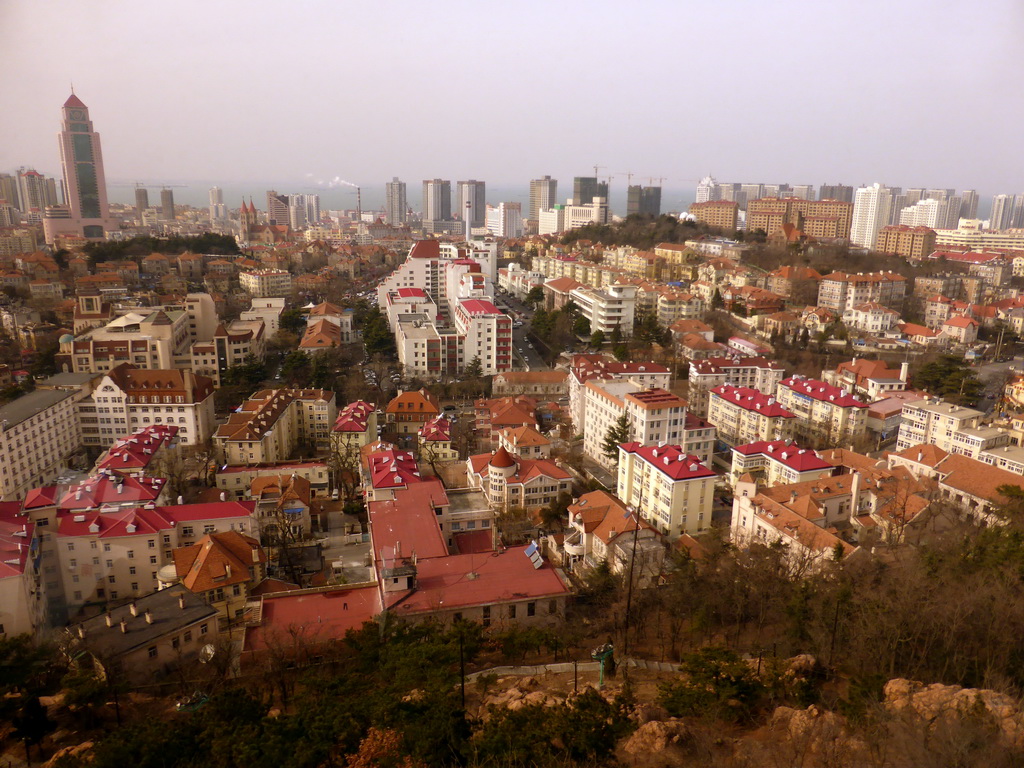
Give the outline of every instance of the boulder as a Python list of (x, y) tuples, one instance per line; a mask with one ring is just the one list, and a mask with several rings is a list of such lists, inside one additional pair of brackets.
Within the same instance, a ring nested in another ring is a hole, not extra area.
[(937, 684), (926, 685), (917, 681), (896, 678), (888, 682), (884, 689), (884, 705), (892, 714), (915, 715), (928, 722), (934, 722), (943, 718), (959, 718), (981, 714), (989, 716), (1004, 736), (1017, 746), (1024, 746), (1024, 717), (1018, 704), (1012, 697), (989, 689), (962, 688), (958, 686)]
[(655, 755), (671, 747), (677, 746), (686, 741), (690, 731), (682, 720), (675, 718), (661, 721), (650, 721), (642, 724), (622, 743), (621, 748), (626, 754), (634, 756)]
[(64, 757), (73, 757), (80, 756), (89, 751), (93, 748), (93, 741), (87, 741), (74, 746), (66, 747), (55, 752), (51, 758), (44, 764), (43, 768), (52, 768), (58, 764)]

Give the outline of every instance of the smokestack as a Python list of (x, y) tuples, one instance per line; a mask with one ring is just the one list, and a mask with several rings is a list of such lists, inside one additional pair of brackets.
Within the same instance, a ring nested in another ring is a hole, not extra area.
[(900, 375), (899, 377), (902, 382), (907, 383), (909, 378), (909, 362), (906, 361), (901, 364)]
[(861, 481), (861, 476), (859, 472), (855, 471), (853, 474), (851, 496), (851, 515), (856, 516), (859, 512), (859, 500)]

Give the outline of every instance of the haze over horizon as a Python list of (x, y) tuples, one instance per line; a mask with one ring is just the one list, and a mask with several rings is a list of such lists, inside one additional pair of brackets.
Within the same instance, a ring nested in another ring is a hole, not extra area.
[[(614, 194), (624, 195), (628, 171), (636, 184), (663, 176), (667, 210), (691, 193), (700, 177), (710, 172), (721, 181), (866, 184), (974, 188), (984, 196), (1024, 191), (1019, 163), (1006, 162), (1019, 142), (1014, 125), (1024, 114), (1017, 92), (1021, 76), (1024, 7), (1012, 0), (981, 0), (966, 8), (955, 2), (839, 2), (827, 5), (796, 0), (756, 5), (736, 0), (705, 4), (669, 2), (614, 3), (522, 3), (514, 14), (458, 0), (429, 5), (344, 5), (318, 0), (287, 6), (262, 2), (145, 4), (7, 1), (0, 5), (0, 24), (7, 33), (0, 60), (9, 76), (0, 83), (0, 96), (10, 108), (0, 144), (0, 171), (27, 165), (59, 178), (59, 111), (73, 83), (101, 134), (108, 182), (202, 182), (240, 190), (321, 191), (327, 205), (354, 207), (353, 195), (327, 186), (336, 177), (364, 186), (364, 207), (382, 198), (384, 182), (397, 175), (409, 184), (409, 203), (417, 208), (422, 178), (483, 179), (491, 190), (527, 195), (528, 180), (548, 173), (559, 180), (559, 198), (568, 197), (574, 175), (612, 175)], [(205, 186), (176, 191), (178, 202), (205, 203)], [(130, 202), (130, 187), (110, 188), (110, 200)]]

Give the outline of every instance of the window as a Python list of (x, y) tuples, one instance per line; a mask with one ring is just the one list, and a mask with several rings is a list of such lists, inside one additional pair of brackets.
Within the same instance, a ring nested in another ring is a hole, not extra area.
[(490, 626), (491, 616), (491, 611), (490, 606), (484, 606), (482, 609), (482, 622), (484, 627)]
[(113, 561), (111, 560), (106, 560), (106, 567), (108, 568), (112, 568), (113, 566)]
[(135, 575), (136, 573), (136, 567), (134, 566), (130, 566), (129, 569), (129, 574), (131, 575)]
[(111, 584), (115, 584), (116, 580), (114, 575), (110, 575), (109, 577), (108, 575), (108, 582)]
[(132, 582), (131, 584), (131, 588), (133, 592), (138, 592), (138, 582)]
[(237, 584), (233, 586), (232, 590), (232, 594), (235, 596), (239, 596), (241, 593), (241, 586)]
[(206, 635), (208, 632), (208, 623), (204, 623), (200, 625), (200, 635)]
[(150, 646), (148, 649), (148, 657), (152, 659), (157, 656), (157, 646)]
[(134, 551), (132, 550), (128, 550), (127, 555), (127, 556), (129, 559), (133, 559), (134, 557)]
[(69, 560), (69, 566), (74, 569), (77, 565), (77, 559), (73, 558)]
[(103, 547), (103, 551), (106, 552), (110, 552), (111, 550), (111, 545), (108, 543), (104, 543)]
[(152, 549), (156, 549), (156, 544), (155, 539), (149, 539), (147, 543), (148, 544), (148, 548)]
[(178, 649), (180, 645), (180, 641), (179, 637), (176, 636), (172, 638), (172, 648), (174, 649)]
[(535, 616), (536, 612), (536, 602), (527, 602), (527, 616), (530, 617)]
[(192, 631), (190, 630), (185, 630), (183, 638), (184, 642), (188, 643), (192, 641)]
[(74, 551), (74, 543), (70, 541), (67, 545), (67, 550), (70, 551)]
[(150, 559), (150, 564), (156, 564), (157, 562), (157, 557), (155, 556), (151, 556)]
[(517, 605), (513, 604), (508, 606), (508, 619), (516, 619), (516, 606)]

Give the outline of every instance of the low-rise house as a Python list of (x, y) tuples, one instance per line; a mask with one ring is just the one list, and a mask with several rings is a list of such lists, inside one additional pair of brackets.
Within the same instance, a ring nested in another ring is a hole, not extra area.
[(546, 459), (526, 459), (511, 454), (503, 446), (493, 453), (470, 456), (467, 462), (467, 476), (471, 487), (483, 491), (492, 507), (505, 510), (517, 507), (531, 509), (547, 506), (556, 500), (560, 494), (570, 492), (572, 487), (572, 476), (554, 462)]
[(310, 511), (311, 494), (308, 480), (296, 474), (280, 476), (269, 475), (257, 477), (252, 480), (249, 496), (256, 504), (255, 515), (259, 523), (261, 536), (264, 541), (295, 540), (302, 538), (318, 528), (313, 526)]
[(974, 319), (965, 315), (953, 315), (942, 324), (941, 329), (942, 335), (948, 338), (954, 343), (962, 345), (968, 345), (977, 341), (978, 335), (979, 323)]
[(862, 304), (858, 304), (844, 310), (842, 317), (844, 325), (851, 329), (870, 334), (883, 334), (894, 328), (900, 321), (899, 313), (877, 302), (867, 302)]
[(556, 548), (562, 564), (570, 571), (575, 572), (595, 567), (606, 561), (613, 573), (628, 574), (632, 570), (634, 577), (649, 583), (661, 573), (666, 549), (665, 542), (659, 531), (616, 497), (604, 491), (593, 491), (582, 496), (567, 508), (568, 523), (567, 531), (561, 546)]
[(218, 611), (221, 625), (225, 627), (243, 618), (247, 599), (252, 589), (266, 577), (267, 556), (257, 540), (235, 531), (208, 534), (194, 544), (173, 550), (175, 580)]
[(908, 378), (909, 364), (904, 362), (898, 370), (889, 368), (885, 361), (854, 357), (851, 361), (841, 363), (833, 370), (823, 372), (822, 379), (827, 383), (850, 391), (865, 398), (870, 402), (889, 397), (893, 393), (905, 390)]
[(541, 458), (546, 459), (550, 457), (551, 441), (532, 427), (524, 426), (523, 427), (503, 429), (499, 434), (499, 445), (511, 453), (520, 457), (530, 459)]
[(477, 400), (474, 404), (475, 411), (476, 427), (482, 439), (488, 440), (493, 444), (497, 444), (499, 434), (504, 430), (527, 426), (536, 429), (538, 425), (536, 414), (538, 405), (536, 399), (525, 396), (517, 396)]
[(745, 357), (734, 355), (712, 357), (702, 360), (698, 360), (690, 362), (688, 375), (689, 389), (688, 394), (690, 411), (699, 415), (706, 416), (708, 409), (709, 394), (711, 390), (724, 384), (753, 389), (763, 394), (774, 396), (778, 384), (784, 377), (784, 370), (780, 364), (764, 357)]
[(452, 422), (444, 416), (438, 416), (428, 422), (419, 430), (418, 437), (420, 459), (432, 465), (438, 462), (456, 461), (459, 457), (459, 451), (453, 447), (451, 428)]
[(524, 395), (533, 397), (556, 398), (568, 395), (568, 373), (564, 371), (516, 371), (499, 373), (492, 377), (492, 394), (496, 397)]
[(393, 424), (396, 432), (406, 435), (416, 435), (425, 423), (437, 417), (440, 413), (440, 408), (436, 396), (427, 389), (412, 391), (399, 391), (397, 396), (390, 401), (386, 407), (385, 412), (388, 422)]

